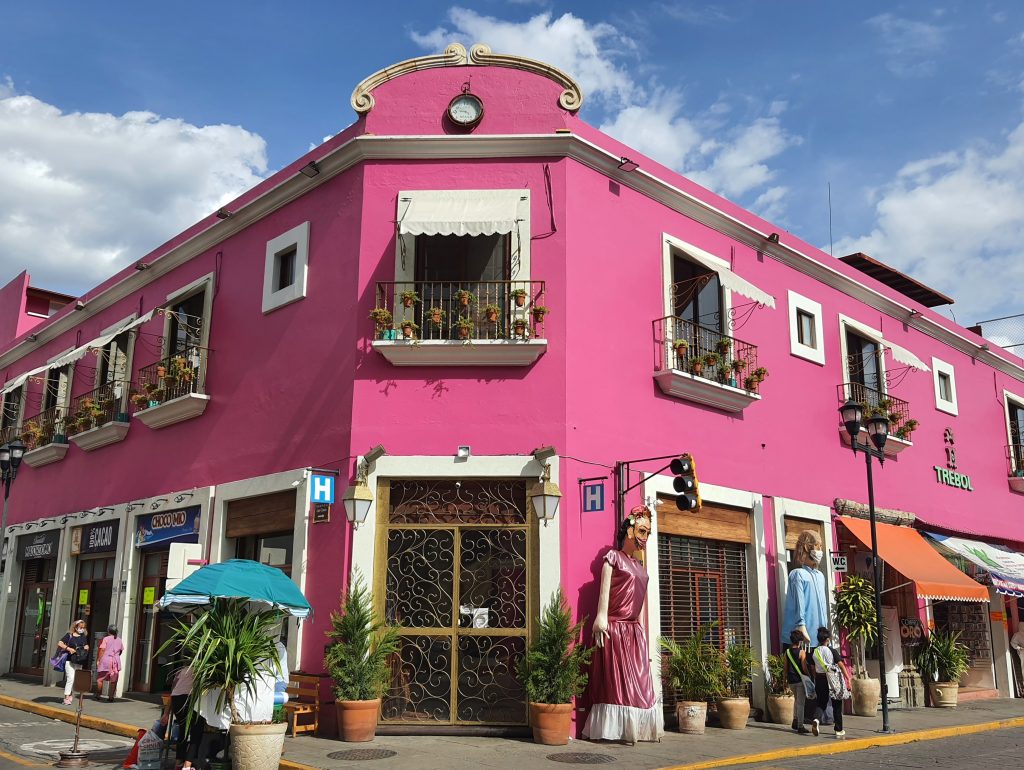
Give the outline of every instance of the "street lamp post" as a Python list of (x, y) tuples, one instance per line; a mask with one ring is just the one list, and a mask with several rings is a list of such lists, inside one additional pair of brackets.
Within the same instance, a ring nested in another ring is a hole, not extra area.
[[(2, 512), (0, 519), (0, 551), (4, 550), (3, 546), (6, 541), (6, 530), (8, 514), (8, 504), (11, 486), (15, 479), (25, 451), (25, 446), (19, 438), (5, 444), (0, 448), (0, 474), (4, 487), (4, 496)], [(9, 566), (5, 564), (5, 571)], [(11, 558), (9, 553), (6, 558)]]
[(877, 457), (881, 466), (884, 464), (884, 447), (889, 433), (889, 419), (883, 415), (876, 415), (868, 418), (866, 428), (870, 443), (863, 447), (857, 442), (864, 414), (862, 406), (854, 400), (850, 399), (839, 408), (845, 428), (851, 439), (851, 446), (855, 454), (859, 451), (865, 454), (867, 478), (873, 577), (874, 601), (876, 616), (876, 649), (879, 665), (880, 691), (883, 723), (880, 733), (893, 733), (889, 720), (889, 716), (881, 605), (881, 565), (878, 555), (876, 529), (876, 518), (873, 483), (872, 457)]

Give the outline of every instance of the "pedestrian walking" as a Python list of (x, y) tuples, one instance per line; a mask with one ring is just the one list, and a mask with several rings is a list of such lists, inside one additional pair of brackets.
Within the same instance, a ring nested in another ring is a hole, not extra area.
[(803, 646), (804, 640), (802, 633), (795, 628), (791, 633), (790, 639), (791, 643), (787, 649), (784, 659), (784, 669), (786, 681), (795, 694), (794, 717), (792, 724), (792, 729), (800, 734), (805, 734), (809, 732), (804, 725), (808, 686), (813, 690), (813, 679), (809, 676), (807, 661), (807, 654)]
[(828, 628), (820, 627), (817, 633), (818, 646), (814, 649), (812, 656), (815, 675), (816, 709), (811, 731), (814, 736), (819, 736), (819, 728), (830, 700), (832, 705), (836, 739), (845, 739), (845, 732), (843, 728), (843, 701), (850, 696), (850, 673), (842, 660), (839, 651), (829, 646), (831, 634)]
[(72, 705), (72, 694), (75, 672), (83, 667), (88, 665), (90, 657), (89, 639), (85, 622), (79, 619), (73, 622), (68, 632), (57, 643), (59, 650), (67, 652), (68, 656), (64, 666), (66, 678), (64, 688), (64, 705)]
[(116, 688), (121, 668), (121, 656), (124, 650), (124, 646), (122, 640), (118, 638), (118, 628), (111, 624), (107, 629), (107, 634), (101, 641), (98, 649), (96, 691), (94, 696), (97, 701), (101, 700), (104, 681), (108, 684), (108, 691), (107, 702), (113, 702)]
[(183, 666), (174, 674), (174, 682), (171, 692), (170, 707), (177, 725), (178, 735), (176, 746), (176, 761), (175, 770), (190, 770), (199, 759), (199, 749), (206, 727), (206, 721), (198, 711), (192, 712), (190, 724), (188, 703), (194, 682), (193, 670), (188, 666)]

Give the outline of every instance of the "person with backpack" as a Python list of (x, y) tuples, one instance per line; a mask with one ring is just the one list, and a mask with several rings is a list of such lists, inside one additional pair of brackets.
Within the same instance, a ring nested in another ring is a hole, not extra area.
[(75, 672), (89, 664), (90, 656), (89, 638), (85, 622), (80, 619), (73, 622), (68, 632), (58, 641), (57, 645), (59, 650), (67, 653), (64, 670), (66, 675), (63, 704), (72, 705), (72, 694)]
[[(810, 733), (804, 725), (807, 696), (813, 697), (813, 681), (808, 674), (807, 655), (803, 647), (804, 639), (800, 631), (795, 629), (791, 632), (790, 645), (786, 650), (784, 657), (784, 674), (787, 682), (795, 694), (794, 717), (792, 724), (792, 729), (800, 734)], [(808, 694), (808, 685), (812, 692)]]
[(818, 646), (813, 650), (812, 657), (815, 675), (816, 709), (811, 731), (814, 736), (819, 736), (819, 726), (824, 717), (825, 711), (831, 699), (835, 730), (835, 738), (841, 740), (846, 736), (843, 726), (843, 701), (850, 697), (850, 674), (838, 650), (829, 646), (832, 634), (827, 627), (819, 627), (817, 634)]

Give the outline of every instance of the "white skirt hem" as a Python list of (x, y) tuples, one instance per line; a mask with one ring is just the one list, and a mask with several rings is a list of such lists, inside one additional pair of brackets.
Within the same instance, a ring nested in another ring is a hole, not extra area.
[(612, 704), (595, 704), (591, 709), (582, 733), (583, 737), (592, 740), (602, 740), (625, 741), (631, 743), (639, 741), (658, 741), (664, 734), (664, 717), (661, 705), (656, 703), (651, 708), (645, 709), (636, 707)]

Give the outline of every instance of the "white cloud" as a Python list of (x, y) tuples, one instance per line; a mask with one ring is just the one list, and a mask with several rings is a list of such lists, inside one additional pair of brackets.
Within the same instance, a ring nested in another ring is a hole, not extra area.
[(695, 26), (705, 26), (731, 22), (732, 18), (723, 7), (712, 5), (703, 5), (677, 0), (677, 2), (663, 4), (660, 9), (672, 19)]
[(754, 202), (751, 207), (754, 213), (767, 220), (778, 220), (784, 216), (785, 210), (784, 202), (790, 188), (783, 186), (773, 186), (760, 195)]
[(968, 314), (968, 321), (1024, 310), (1024, 122), (1014, 129), (1001, 147), (980, 145), (961, 152), (948, 152), (906, 164), (891, 184), (869, 193), (875, 205), (876, 227), (865, 236), (841, 238), (836, 245), (836, 253), (862, 251), (904, 271), (956, 299), (959, 316), (961, 309)]
[(937, 63), (934, 57), (941, 52), (945, 43), (946, 31), (941, 27), (923, 22), (898, 17), (890, 13), (884, 13), (867, 20), (867, 24), (878, 32), (890, 71), (901, 77), (922, 77), (935, 73)]
[(618, 112), (611, 121), (600, 126), (601, 130), (645, 154), (674, 169), (686, 168), (688, 156), (700, 145), (700, 133), (689, 120), (678, 116), (679, 108), (678, 100), (667, 97), (664, 101), (646, 106), (635, 105), (627, 107)]
[[(791, 136), (783, 129), (777, 117), (756, 119), (752, 124), (738, 128), (729, 134), (725, 143), (716, 148), (717, 153), (706, 168), (691, 172), (690, 176), (699, 183), (728, 196), (739, 196), (763, 186), (774, 180), (775, 172), (765, 163), (790, 146), (800, 142), (799, 138)], [(775, 206), (781, 205), (781, 200), (776, 197)]]
[(146, 112), (129, 112), (119, 116), (101, 113), (66, 113), (29, 95), (18, 95), (9, 78), (0, 85), (0, 203), (0, 275), (10, 276), (28, 266), (35, 285), (80, 294), (256, 183), (268, 170), (264, 139), (235, 125), (198, 126)]

